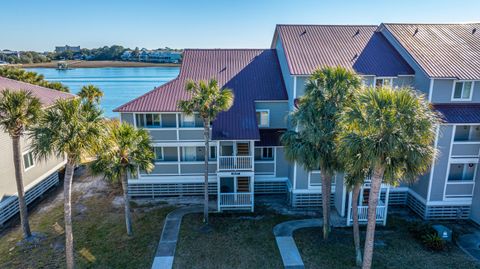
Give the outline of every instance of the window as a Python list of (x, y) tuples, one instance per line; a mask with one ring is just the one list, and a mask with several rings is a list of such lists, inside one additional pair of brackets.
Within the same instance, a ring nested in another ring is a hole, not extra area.
[(259, 127), (269, 127), (269, 110), (257, 110), (256, 112), (257, 122)]
[(453, 91), (452, 100), (461, 101), (470, 101), (472, 97), (473, 87), (473, 82), (471, 81), (458, 81), (454, 83), (454, 87)]
[(195, 127), (195, 115), (193, 114), (189, 115), (185, 114), (182, 114), (182, 127)]
[(31, 168), (35, 165), (33, 156), (33, 152), (31, 151), (29, 152), (24, 154), (23, 157), (24, 165), (24, 169), (27, 170)]
[(216, 147), (214, 146), (212, 146), (210, 147), (209, 156), (210, 154), (209, 159), (212, 160), (216, 160)]
[(136, 123), (137, 127), (157, 128), (160, 127), (161, 127), (161, 119), (160, 114), (136, 114)]
[(196, 161), (196, 147), (183, 147), (183, 161)]
[(262, 147), (262, 152), (261, 159), (266, 160), (273, 160), (273, 148), (271, 147), (264, 147), (263, 149)]
[(164, 158), (163, 147), (154, 147), (155, 162), (156, 161), (160, 161), (164, 160)]
[(474, 179), (476, 168), (476, 164), (474, 163), (466, 163), (464, 164), (458, 163), (456, 164), (451, 164), (448, 179), (448, 181), (473, 181)]
[(454, 141), (480, 141), (480, 125), (456, 125), (455, 130)]
[(393, 78), (376, 78), (375, 81), (375, 86), (378, 87), (393, 87)]

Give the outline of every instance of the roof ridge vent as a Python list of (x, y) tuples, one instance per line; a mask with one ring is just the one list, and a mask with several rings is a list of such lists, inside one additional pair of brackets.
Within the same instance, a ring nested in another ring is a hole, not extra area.
[(476, 33), (477, 29), (478, 28), (473, 28), (472, 31), (472, 35)]
[(414, 37), (419, 31), (418, 27), (417, 27), (414, 32), (413, 35)]

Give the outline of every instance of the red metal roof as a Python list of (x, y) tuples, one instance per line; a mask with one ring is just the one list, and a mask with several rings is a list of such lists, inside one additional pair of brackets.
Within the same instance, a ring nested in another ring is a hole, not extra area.
[(18, 91), (23, 90), (31, 92), (35, 96), (40, 99), (43, 106), (49, 106), (53, 104), (58, 99), (64, 99), (77, 97), (73, 94), (67, 93), (56, 90), (43, 87), (36, 85), (23, 82), (3, 77), (0, 77), (0, 91), (7, 89), (14, 91)]
[(401, 56), (385, 38), (382, 34), (376, 31), (378, 27), (374, 25), (277, 25), (273, 43), (280, 37), (284, 49), (291, 75), (310, 75), (316, 69), (328, 66), (341, 66), (355, 71), (360, 74), (382, 76), (391, 76), (415, 74), (411, 68)]
[(383, 24), (386, 28), (410, 54), (419, 65), (430, 77), (468, 79), (480, 79), (480, 23), (460, 24), (388, 24)]
[(242, 139), (253, 139), (258, 140), (260, 136), (257, 125), (254, 100), (288, 100), (275, 49), (189, 49), (184, 52), (183, 62), (179, 76), (170, 82), (159, 87), (144, 95), (125, 104), (114, 110), (118, 112), (164, 112), (179, 111), (177, 105), (179, 100), (185, 100), (190, 97), (185, 90), (185, 82), (189, 79), (196, 81), (214, 78), (218, 80), (220, 86), (229, 88), (233, 90), (235, 97), (233, 106), (229, 111), (221, 113), (213, 124), (212, 129), (212, 138), (217, 140)]

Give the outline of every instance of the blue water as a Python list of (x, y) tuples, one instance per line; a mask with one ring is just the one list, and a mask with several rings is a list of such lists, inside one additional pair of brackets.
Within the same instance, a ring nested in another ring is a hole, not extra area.
[(123, 67), (121, 68), (79, 68), (68, 70), (58, 70), (51, 68), (30, 68), (27, 70), (43, 74), (48, 81), (58, 81), (68, 86), (71, 93), (77, 93), (83, 85), (92, 84), (98, 87), (104, 92), (104, 96), (100, 104), (104, 111), (105, 116), (110, 117), (118, 117), (118, 113), (111, 111), (119, 106), (173, 79), (179, 74), (179, 67), (135, 67), (131, 68)]

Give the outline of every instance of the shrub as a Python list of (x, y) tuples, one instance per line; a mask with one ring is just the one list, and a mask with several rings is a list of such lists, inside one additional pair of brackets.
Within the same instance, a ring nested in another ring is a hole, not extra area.
[(411, 233), (414, 238), (420, 241), (423, 241), (423, 237), (427, 235), (434, 234), (436, 234), (436, 232), (431, 225), (428, 224), (420, 221), (416, 221), (409, 224), (408, 227), (409, 232)]
[(440, 237), (435, 233), (430, 233), (432, 234), (427, 234), (423, 236), (422, 241), (425, 247), (433, 251), (441, 251), (445, 250), (446, 246), (446, 242)]

